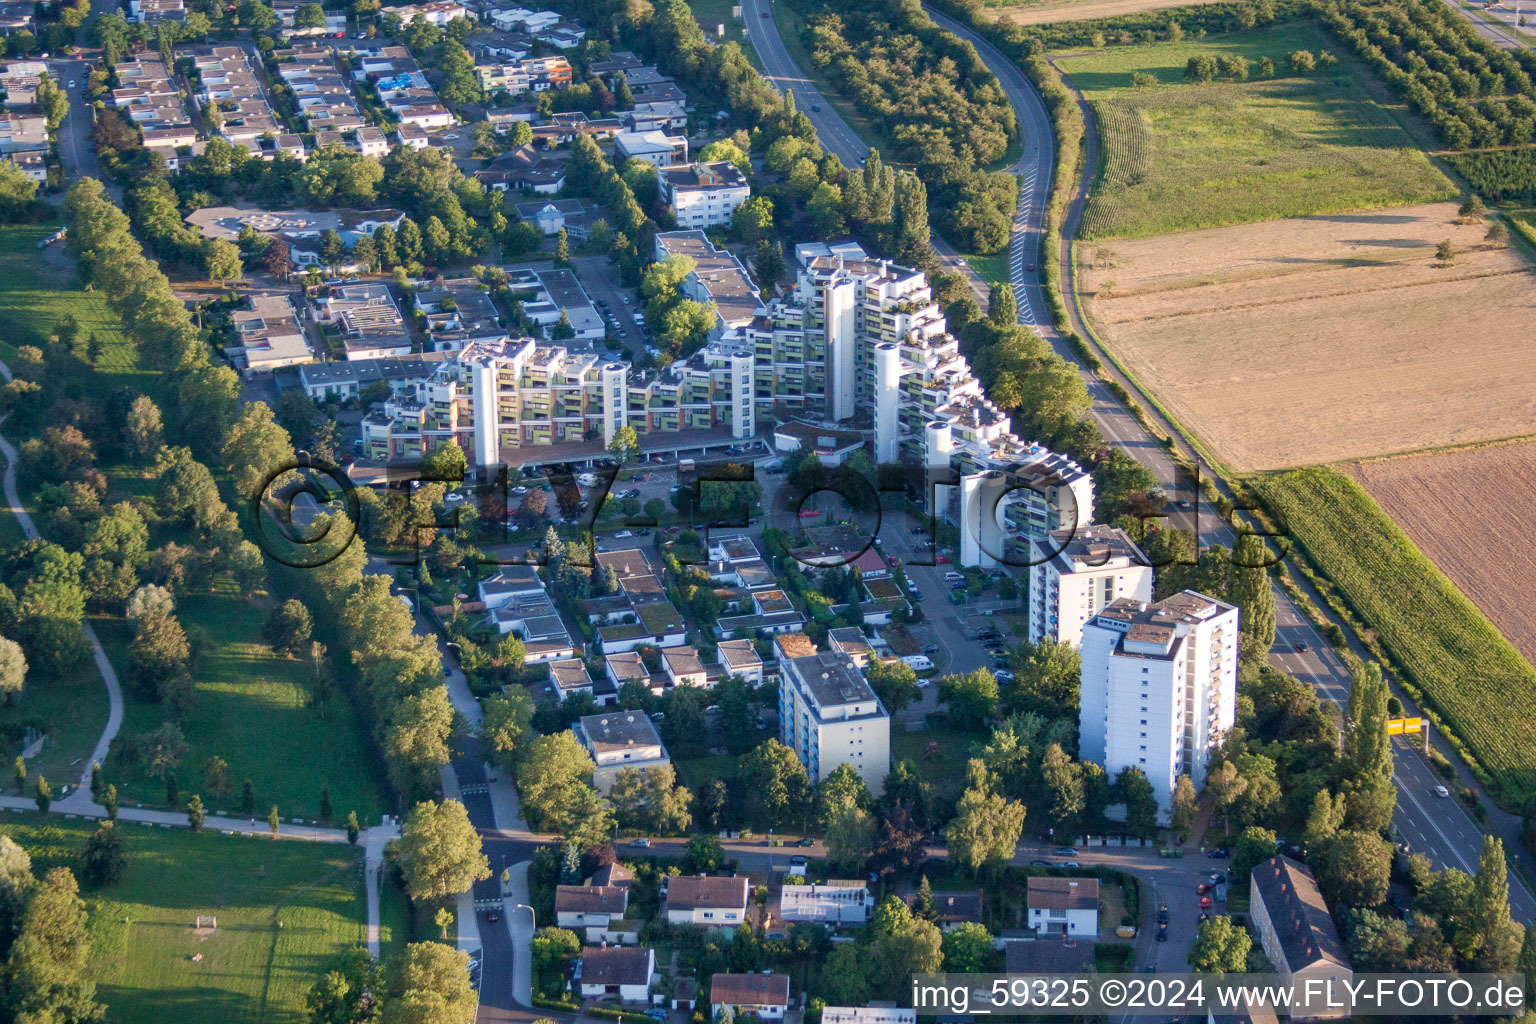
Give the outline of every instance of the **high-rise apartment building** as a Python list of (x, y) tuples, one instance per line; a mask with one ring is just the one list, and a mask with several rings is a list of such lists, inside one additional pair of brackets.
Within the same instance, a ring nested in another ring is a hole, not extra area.
[(1101, 764), (1112, 778), (1127, 767), (1139, 767), (1150, 781), (1164, 822), (1170, 812), (1175, 784), (1180, 775), (1189, 775), (1197, 788), (1203, 786), (1210, 754), (1234, 723), (1239, 613), (1236, 607), (1192, 591), (1184, 591), (1154, 604), (1118, 598), (1093, 617), (1083, 629), (1080, 698), (1080, 754), (1083, 760)]

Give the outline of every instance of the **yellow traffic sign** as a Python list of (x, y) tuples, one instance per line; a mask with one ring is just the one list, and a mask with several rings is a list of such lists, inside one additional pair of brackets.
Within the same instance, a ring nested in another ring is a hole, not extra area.
[(1420, 717), (1407, 717), (1403, 718), (1391, 719), (1387, 721), (1387, 730), (1389, 735), (1399, 735), (1417, 733), (1423, 731), (1425, 721)]

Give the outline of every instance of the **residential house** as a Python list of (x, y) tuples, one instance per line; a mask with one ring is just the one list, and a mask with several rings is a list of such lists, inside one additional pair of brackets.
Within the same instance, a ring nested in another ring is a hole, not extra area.
[(717, 645), (717, 655), (725, 674), (742, 678), (750, 686), (757, 686), (763, 682), (763, 662), (757, 653), (754, 642), (746, 639), (723, 641)]
[(697, 875), (683, 875), (667, 878), (663, 904), (668, 924), (733, 928), (747, 920), (749, 881), (746, 876), (724, 877)]
[(843, 764), (852, 766), (874, 796), (880, 795), (890, 768), (890, 716), (849, 655), (831, 650), (783, 662), (780, 686), (780, 739), (805, 763), (813, 786)]
[(661, 652), (664, 671), (673, 686), (685, 686), (704, 687), (709, 685), (706, 669), (701, 660), (697, 649), (691, 646), (679, 646), (666, 649)]
[(617, 997), (619, 1001), (627, 1003), (647, 1002), (651, 985), (656, 973), (655, 952), (651, 947), (587, 947), (582, 950), (580, 968), (580, 993), (583, 998), (596, 999)]
[(829, 880), (823, 883), (809, 884), (787, 884), (782, 887), (780, 895), (780, 918), (784, 923), (809, 922), (828, 924), (861, 924), (868, 920), (874, 902), (864, 882), (856, 880)]
[(587, 748), (594, 761), (593, 786), (604, 794), (609, 793), (619, 773), (626, 769), (636, 769), (642, 773), (671, 764), (670, 758), (649, 717), (641, 711), (616, 711), (609, 713), (587, 716), (578, 721), (574, 730), (577, 739)]
[[(1351, 963), (1315, 878), (1307, 866), (1280, 854), (1253, 867), (1250, 879), (1250, 922), (1259, 939), (1264, 952), (1286, 984), (1296, 990), (1307, 984), (1329, 985), (1337, 992), (1353, 978)], [(1343, 1007), (1311, 1007), (1304, 1009), (1292, 1006), (1292, 1020), (1306, 1020), (1348, 1016)]]
[(615, 137), (616, 163), (621, 164), (631, 158), (642, 159), (659, 168), (688, 162), (688, 143), (686, 137), (669, 135), (661, 131), (622, 132)]
[(625, 919), (628, 905), (629, 888), (624, 886), (560, 885), (556, 887), (555, 908), (558, 927), (580, 931), (590, 943), (603, 943), (611, 941), (608, 936), (614, 934), (629, 936), (634, 931)]
[(783, 1020), (789, 1004), (790, 980), (786, 974), (729, 974), (717, 973), (712, 976), (710, 990), (710, 1019), (718, 1019), (722, 1008), (729, 1007), (734, 1016), (750, 1015), (762, 1020)]
[(550, 662), (549, 666), (551, 682), (558, 699), (562, 702), (570, 696), (576, 694), (594, 695), (594, 684), (584, 661), (577, 658), (569, 658)]
[(750, 197), (750, 189), (745, 174), (733, 163), (726, 161), (713, 161), (661, 167), (659, 173), (661, 190), (672, 207), (678, 228), (705, 228), (729, 225), (735, 210)]
[(1098, 935), (1099, 881), (1095, 878), (1057, 877), (1043, 877), (1031, 876), (1027, 884), (1028, 925), (1042, 936), (1053, 934), (1094, 937)]

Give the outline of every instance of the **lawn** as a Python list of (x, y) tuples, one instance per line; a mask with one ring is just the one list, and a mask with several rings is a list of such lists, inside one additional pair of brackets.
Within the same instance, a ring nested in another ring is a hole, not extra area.
[(1494, 791), (1504, 806), (1519, 809), (1536, 790), (1536, 669), (1414, 544), (1355, 480), (1332, 470), (1312, 469), (1256, 479), (1252, 484), (1264, 506), (1272, 511), (1313, 567), (1328, 578), (1345, 604), (1368, 626), (1405, 682), (1420, 690), (1427, 705), (1492, 778)]
[[(957, 798), (964, 789), (965, 772), (972, 743), (986, 740), (985, 733), (947, 728), (932, 728), (913, 732), (892, 730), (891, 749), (893, 763), (908, 759), (914, 763), (921, 779), (932, 785), (936, 797), (945, 801)], [(936, 756), (928, 756), (929, 743), (938, 743)]]
[[(358, 848), (342, 845), (236, 837), (125, 823), (128, 866), (124, 879), (111, 889), (85, 892), (90, 908), (93, 974), (99, 998), (110, 1006), (111, 1019), (122, 1024), (237, 1024), (244, 1021), (295, 1024), (307, 1019), (303, 1000), (326, 958), (364, 939), (366, 915)], [(95, 823), (28, 814), (7, 814), (0, 829), (33, 854), (37, 874), (60, 861), (72, 867)], [(218, 929), (202, 938), (192, 928), (198, 914), (215, 914)], [(190, 956), (200, 951), (204, 959), (194, 964)]]
[(987, 284), (1002, 283), (1011, 283), (1009, 260), (1010, 249), (1006, 247), (996, 253), (986, 255), (974, 254), (963, 254), (963, 258), (980, 277)]
[[(49, 739), (40, 753), (28, 761), (29, 784), (42, 775), (54, 785), (77, 782), (107, 721), (108, 711), (107, 692), (92, 660), (63, 675), (30, 672), (18, 702), (0, 707), (0, 727), (15, 725), (45, 730)], [(9, 766), (23, 748), (23, 740), (19, 737), (4, 748), (4, 763)]]
[[(1352, 60), (1304, 75), (1291, 75), (1284, 55), (1302, 48), (1314, 53), (1333, 44), (1311, 23), (1299, 22), (1252, 32), (1139, 47), (1121, 47), (1060, 58), (1056, 63), (1093, 105), (1101, 137), (1101, 167), (1079, 235), (1085, 239), (1144, 236), (1189, 229), (1426, 201), (1455, 195), (1450, 182), (1434, 167), (1388, 110), (1371, 99)], [(1273, 80), (1192, 84), (1182, 81), (1187, 60), (1198, 55), (1246, 57), (1256, 70), (1262, 57), (1273, 59), (1282, 77)], [(1130, 77), (1139, 71), (1156, 75), (1156, 85), (1132, 87)]]
[[(323, 710), (307, 706), (312, 676), (308, 663), (276, 656), (260, 639), (260, 628), (271, 606), (267, 598), (242, 599), (226, 580), (215, 593), (186, 598), (176, 611), (189, 635), (201, 633), (208, 641), (194, 676), (198, 697), (197, 706), (183, 726), (190, 750), (177, 776), (183, 793), (200, 792), (210, 809), (239, 810), (243, 780), (253, 780), (258, 817), (275, 803), (283, 817), (319, 818), (322, 787), (328, 788), (337, 821), (354, 809), (365, 824), (376, 820), (383, 807), (373, 755), (365, 729), (344, 695), (338, 692)], [(158, 777), (137, 773), (131, 778), (111, 778), (119, 787), (124, 801), (163, 805), (166, 789)], [(162, 706), (128, 699), (122, 735), (145, 733), (157, 727), (167, 716)], [(221, 799), (206, 791), (202, 780), (205, 763), (215, 755), (228, 761), (234, 791)], [(126, 665), (126, 648), (130, 636), (126, 623), (116, 619), (100, 627), (102, 640), (120, 673)]]
[(66, 316), (71, 314), (82, 327), (77, 353), (84, 357), (86, 340), (94, 333), (103, 349), (85, 386), (101, 400), (118, 387), (129, 385), (156, 397), (160, 376), (140, 365), (137, 350), (101, 294), (76, 288), (72, 271), (49, 260), (65, 261), (58, 246), (51, 247), (46, 254), (37, 248), (38, 242), (52, 233), (54, 226), (0, 225), (0, 357), (8, 360), (17, 345), (44, 345)]
[(725, 24), (724, 41), (738, 43), (751, 64), (761, 72), (762, 65), (754, 46), (747, 37), (743, 25), (743, 19), (732, 17), (732, 6), (740, 6), (740, 0), (689, 0), (689, 5), (696, 19), (704, 29), (706, 36), (713, 42), (723, 41), (715, 33), (715, 25)]

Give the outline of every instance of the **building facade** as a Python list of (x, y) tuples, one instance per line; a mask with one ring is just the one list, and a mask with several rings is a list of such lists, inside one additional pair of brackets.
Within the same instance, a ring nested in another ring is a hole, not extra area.
[(1102, 765), (1111, 777), (1128, 767), (1140, 767), (1150, 782), (1158, 802), (1160, 819), (1167, 821), (1178, 776), (1188, 775), (1197, 789), (1203, 786), (1210, 754), (1234, 723), (1237, 668), (1238, 608), (1192, 591), (1185, 591), (1153, 604), (1124, 599), (1113, 601), (1089, 621), (1083, 630), (1080, 696), (1080, 749), (1082, 759)]
[(1153, 570), (1140, 550), (1121, 529), (1096, 524), (1077, 530), (1054, 530), (1039, 548), (1039, 559), (1029, 568), (1029, 639), (1033, 644), (1048, 640), (1080, 648), (1085, 625), (1100, 610), (1119, 598), (1150, 603), (1153, 595)]
[(873, 795), (880, 796), (890, 767), (890, 720), (887, 712), (848, 654), (826, 651), (785, 661), (780, 684), (780, 740), (792, 749), (806, 766), (813, 785), (844, 764), (852, 765)]

